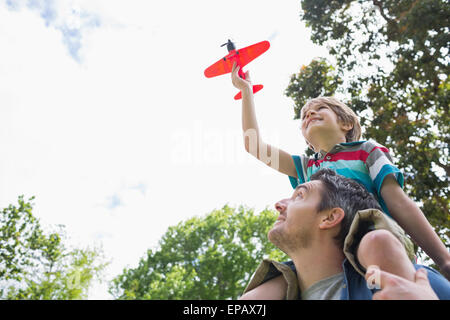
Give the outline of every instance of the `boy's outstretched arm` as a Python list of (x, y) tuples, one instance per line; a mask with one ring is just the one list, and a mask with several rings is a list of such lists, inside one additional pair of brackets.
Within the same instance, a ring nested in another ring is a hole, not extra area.
[(450, 254), (446, 247), (435, 232), (423, 213), (413, 200), (406, 195), (396, 180), (392, 175), (388, 175), (384, 180), (381, 187), (380, 193), (386, 204), (388, 209), (392, 216), (398, 223), (411, 237), (428, 255), (438, 266), (445, 277), (450, 281)]
[(231, 76), (233, 85), (242, 92), (242, 125), (244, 136), (244, 143), (246, 151), (267, 165), (280, 172), (296, 178), (298, 177), (292, 157), (290, 154), (278, 148), (264, 142), (260, 134), (256, 117), (252, 85), (248, 70), (245, 74), (245, 80), (238, 76), (239, 67), (234, 64), (232, 70)]

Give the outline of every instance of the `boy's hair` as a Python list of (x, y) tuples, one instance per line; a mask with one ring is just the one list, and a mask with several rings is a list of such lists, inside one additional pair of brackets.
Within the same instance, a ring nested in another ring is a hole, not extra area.
[(335, 238), (338, 245), (343, 249), (344, 241), (356, 214), (359, 210), (374, 209), (382, 210), (378, 202), (372, 194), (366, 190), (364, 186), (353, 180), (337, 174), (337, 173), (330, 169), (322, 169), (311, 175), (311, 180), (318, 180), (322, 182), (323, 188), (321, 195), (321, 200), (317, 210), (319, 212), (334, 208), (342, 208), (346, 214), (340, 224), (341, 226), (339, 233)]
[(346, 142), (351, 142), (360, 140), (361, 136), (361, 127), (357, 116), (354, 111), (345, 104), (333, 97), (320, 96), (310, 100), (302, 107), (301, 112), (301, 119), (303, 119), (303, 115), (309, 108), (314, 106), (318, 104), (324, 104), (331, 108), (337, 116), (338, 120), (345, 124), (352, 124), (352, 129), (347, 132), (346, 136)]

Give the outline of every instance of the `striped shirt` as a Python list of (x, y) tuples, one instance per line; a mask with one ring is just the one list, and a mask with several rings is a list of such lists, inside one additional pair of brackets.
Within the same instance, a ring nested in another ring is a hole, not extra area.
[(339, 174), (348, 178), (355, 180), (361, 184), (377, 198), (384, 212), (390, 215), (386, 205), (380, 193), (382, 183), (388, 174), (393, 174), (403, 189), (403, 175), (399, 169), (393, 165), (391, 157), (387, 148), (372, 140), (336, 144), (329, 153), (322, 151), (316, 153), (313, 157), (292, 155), (299, 179), (289, 176), (292, 187), (296, 188), (298, 184), (301, 184), (310, 180), (311, 175), (323, 168), (328, 168), (334, 170)]

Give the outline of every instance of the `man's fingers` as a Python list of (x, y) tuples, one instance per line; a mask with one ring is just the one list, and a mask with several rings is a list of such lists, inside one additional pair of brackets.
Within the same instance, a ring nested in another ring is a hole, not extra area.
[[(379, 268), (370, 266), (366, 274), (365, 278), (370, 284), (375, 285), (382, 289), (386, 287), (386, 285), (398, 285), (403, 282), (407, 280), (393, 274), (380, 270)], [(415, 274), (415, 282), (419, 285), (425, 286), (429, 286), (429, 282), (426, 269), (420, 268), (422, 269), (417, 270)]]
[(369, 267), (365, 277), (369, 285), (373, 285), (375, 284), (377, 288), (382, 290), (373, 294), (372, 300), (379, 300), (408, 299), (406, 300), (417, 299), (426, 300), (430, 299), (434, 300), (438, 298), (431, 287), (427, 275), (427, 271), (424, 269), (417, 270), (415, 274), (415, 281), (410, 281), (390, 273), (383, 271), (376, 267), (372, 268)]
[(395, 285), (399, 284), (401, 282), (406, 280), (402, 278), (390, 273), (380, 270), (379, 267), (375, 266), (369, 266), (366, 273), (365, 278), (367, 282), (375, 287), (383, 289), (386, 285), (386, 284)]
[(374, 265), (370, 265), (367, 269), (365, 276), (365, 278), (367, 282), (371, 287), (375, 287), (380, 288), (381, 286), (381, 271), (379, 267)]
[(429, 282), (426, 269), (422, 268), (420, 269), (418, 269), (415, 274), (415, 282), (420, 285), (429, 285)]
[(377, 291), (379, 292), (374, 293), (372, 297), (372, 300), (384, 300), (383, 296), (382, 295), (382, 291)]

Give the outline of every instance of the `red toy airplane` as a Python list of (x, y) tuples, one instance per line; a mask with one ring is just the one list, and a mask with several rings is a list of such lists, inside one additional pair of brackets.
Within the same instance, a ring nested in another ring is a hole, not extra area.
[[(229, 41), (221, 46), (227, 45), (227, 47), (229, 54), (207, 68), (204, 72), (205, 76), (209, 78), (232, 72), (232, 67), (235, 61), (240, 68), (238, 74), (241, 78), (246, 79), (242, 68), (247, 64), (268, 50), (271, 44), (267, 41), (263, 41), (238, 50), (236, 50), (234, 43), (229, 40)], [(257, 92), (263, 88), (263, 85), (253, 85), (253, 93)], [(241, 91), (233, 98), (237, 100), (242, 98)]]

